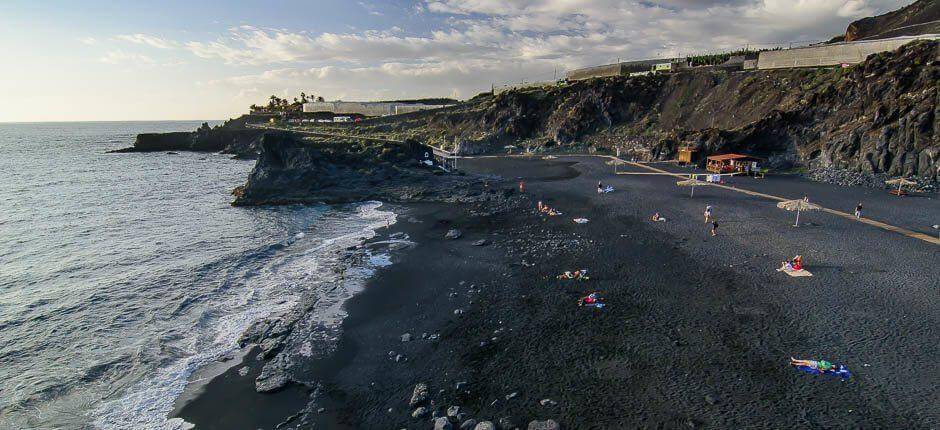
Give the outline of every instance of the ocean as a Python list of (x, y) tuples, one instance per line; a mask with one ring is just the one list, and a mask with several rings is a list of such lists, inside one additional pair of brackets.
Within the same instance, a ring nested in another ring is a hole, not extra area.
[(359, 289), (375, 268), (389, 263), (388, 255), (371, 255), (358, 259), (344, 258), (343, 252), (375, 236), (375, 230), (395, 220), (377, 201), (341, 206), (290, 206), (259, 208), (230, 207), (231, 189), (244, 182), (254, 163), (219, 154), (193, 153), (106, 154), (108, 150), (130, 146), (138, 132), (193, 131), (201, 122), (91, 122), (67, 123), (0, 124), (0, 364), (0, 428), (182, 428), (187, 424), (167, 417), (192, 374), (202, 367), (238, 353), (238, 338), (254, 321), (288, 311), (304, 297), (328, 290), (317, 304), (324, 312), (311, 315), (306, 324), (335, 327), (343, 319), (342, 303)]

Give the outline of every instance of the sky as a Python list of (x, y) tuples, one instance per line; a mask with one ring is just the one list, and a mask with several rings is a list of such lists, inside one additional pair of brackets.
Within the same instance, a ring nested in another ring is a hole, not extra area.
[(61, 121), (224, 119), (243, 114), (252, 103), (263, 104), (271, 94), (292, 99), (302, 92), (332, 100), (381, 100), (426, 97), (469, 98), (496, 85), (554, 79), (574, 68), (626, 60), (698, 54), (738, 48), (825, 40), (843, 32), (850, 21), (900, 8), (912, 0), (318, 0), (204, 1), (0, 0), (0, 50), (5, 60), (0, 66), (0, 122)]

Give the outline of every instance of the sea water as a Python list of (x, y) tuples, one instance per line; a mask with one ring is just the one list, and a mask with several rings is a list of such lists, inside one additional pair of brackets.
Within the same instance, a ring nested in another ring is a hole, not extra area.
[[(338, 206), (289, 206), (262, 208), (237, 208), (230, 206), (232, 188), (243, 183), (254, 163), (220, 154), (196, 153), (106, 154), (110, 150), (132, 145), (136, 133), (193, 130), (200, 122), (71, 123), (0, 124), (0, 418), (0, 428), (174, 428), (186, 424), (166, 419), (191, 375), (202, 366), (236, 354), (239, 335), (256, 320), (284, 312), (348, 269), (338, 270), (341, 252), (374, 236), (374, 230), (395, 219), (376, 202)], [(372, 255), (348, 272), (368, 277), (373, 267), (389, 263), (386, 255)], [(338, 309), (356, 288), (336, 290), (334, 285), (324, 305)], [(332, 308), (326, 322), (336, 325), (343, 315)]]

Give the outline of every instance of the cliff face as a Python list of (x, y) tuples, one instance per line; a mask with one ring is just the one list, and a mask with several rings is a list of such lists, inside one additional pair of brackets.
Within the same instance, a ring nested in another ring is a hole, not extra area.
[(940, 33), (940, 0), (919, 0), (903, 8), (878, 16), (865, 18), (851, 23), (847, 28), (844, 39), (846, 41), (852, 41), (869, 38), (885, 38), (909, 35)]
[(414, 141), (398, 144), (363, 143), (348, 141), (326, 141), (303, 138), (293, 134), (268, 132), (260, 141), (260, 156), (245, 185), (236, 188), (233, 193), (236, 197), (233, 206), (273, 204), (312, 203), (341, 203), (374, 200), (390, 202), (425, 201), (456, 201), (474, 197), (468, 193), (467, 183), (471, 178), (444, 174), (420, 162), (428, 148)]
[(407, 135), (466, 154), (494, 152), (509, 144), (551, 149), (612, 151), (616, 148), (654, 159), (672, 159), (680, 145), (694, 145), (707, 154), (730, 151), (744, 151), (769, 158), (775, 167), (832, 167), (861, 172), (935, 177), (940, 166), (938, 95), (940, 43), (921, 41), (903, 47), (896, 52), (874, 55), (864, 63), (848, 69), (803, 69), (747, 72), (695, 71), (648, 77), (595, 79), (553, 88), (507, 92), (450, 109), (414, 116), (396, 124), (390, 119), (347, 127), (347, 132)]

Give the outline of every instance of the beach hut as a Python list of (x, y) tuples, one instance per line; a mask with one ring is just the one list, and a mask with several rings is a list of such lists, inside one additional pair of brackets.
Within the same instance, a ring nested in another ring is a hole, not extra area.
[(711, 172), (718, 173), (735, 173), (756, 172), (759, 168), (759, 164), (763, 159), (755, 156), (740, 154), (730, 153), (726, 154), (715, 155), (707, 157), (706, 169)]
[(798, 227), (799, 220), (799, 216), (802, 211), (817, 210), (821, 210), (820, 206), (810, 203), (806, 196), (802, 199), (784, 201), (777, 204), (777, 207), (789, 211), (797, 211), (795, 226), (793, 227)]
[(889, 194), (894, 194), (900, 196), (906, 195), (902, 188), (904, 186), (911, 186), (916, 185), (916, 182), (908, 180), (905, 178), (899, 178), (885, 181), (885, 185), (897, 185), (897, 190), (891, 190)]
[(684, 146), (679, 148), (677, 160), (679, 164), (691, 164), (696, 161), (696, 154), (698, 150), (690, 146)]

